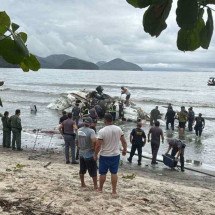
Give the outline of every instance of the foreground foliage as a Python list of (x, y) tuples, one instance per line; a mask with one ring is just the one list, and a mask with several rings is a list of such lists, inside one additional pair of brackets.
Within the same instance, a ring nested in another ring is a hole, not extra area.
[(0, 10), (0, 55), (3, 59), (9, 63), (19, 65), (22, 69), (23, 71), (28, 72), (29, 70), (38, 71), (40, 68), (40, 64), (36, 57), (33, 54), (29, 53), (29, 51), (26, 45), (27, 38), (27, 34), (23, 32), (19, 32), (18, 34), (17, 30), (19, 29), (19, 25), (15, 23), (11, 23), (10, 17), (9, 17), (5, 11), (1, 12)]
[[(215, 4), (215, 0), (177, 0), (176, 21), (180, 29), (178, 32), (177, 41), (177, 46), (179, 50), (184, 51), (193, 51), (201, 47), (208, 50), (213, 32), (213, 20), (212, 11), (210, 7), (207, 6), (210, 4)], [(166, 20), (168, 17), (172, 7), (172, 0), (125, 0), (130, 4), (136, 8), (144, 8), (148, 7), (145, 12), (143, 16), (143, 25), (144, 31), (148, 33), (152, 36), (158, 37), (161, 33), (161, 32), (167, 28)], [(203, 16), (206, 11), (207, 13), (207, 18), (208, 19), (204, 20)]]

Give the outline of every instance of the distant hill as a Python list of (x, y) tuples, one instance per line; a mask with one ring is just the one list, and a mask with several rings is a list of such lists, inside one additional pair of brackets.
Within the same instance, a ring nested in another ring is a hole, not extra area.
[(5, 61), (1, 56), (0, 59), (0, 68), (18, 68), (18, 65), (10, 64)]
[(54, 68), (56, 68), (62, 65), (63, 63), (69, 59), (77, 59), (68, 55), (62, 54), (53, 54), (55, 55), (51, 55), (45, 58), (43, 58), (45, 62), (47, 62), (49, 64), (53, 65)]
[[(137, 65), (133, 63), (127, 62), (123, 60), (118, 58), (108, 62), (104, 61), (100, 61), (96, 64), (80, 59), (63, 54), (55, 54), (44, 58), (39, 56), (36, 56), (39, 61), (41, 65), (41, 68), (56, 69), (60, 68), (61, 69), (71, 69), (96, 70), (100, 69), (101, 70), (125, 70), (138, 71), (142, 71), (143, 69)], [(13, 65), (8, 63), (3, 59), (0, 56), (0, 68), (18, 68), (18, 65)]]
[(91, 70), (97, 70), (100, 68), (97, 65), (91, 62), (86, 61), (79, 59), (70, 59), (68, 60), (67, 60), (60, 66), (57, 68), (64, 69), (76, 69)]
[(99, 67), (108, 62), (105, 61), (100, 61), (95, 64), (99, 66)]
[(54, 65), (53, 64), (46, 61), (45, 58), (44, 58), (37, 56), (36, 56), (41, 65), (41, 68), (54, 68)]
[(117, 58), (117, 59), (112, 60), (100, 66), (99, 67), (100, 70), (123, 70), (138, 71), (142, 71), (143, 69), (137, 65), (133, 63), (127, 62), (121, 59)]

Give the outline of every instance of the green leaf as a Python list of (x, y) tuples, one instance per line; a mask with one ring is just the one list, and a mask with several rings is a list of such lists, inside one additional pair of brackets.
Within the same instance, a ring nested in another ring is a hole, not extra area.
[(2, 35), (7, 31), (10, 26), (10, 18), (6, 13), (5, 11), (1, 12), (0, 13), (0, 35)]
[(29, 52), (25, 44), (20, 35), (14, 34), (12, 34), (13, 37), (16, 44), (17, 45), (24, 56), (27, 57), (29, 56)]
[(27, 69), (27, 68), (34, 71), (38, 71), (40, 68), (40, 64), (36, 57), (34, 55), (30, 54), (31, 55), (27, 57), (23, 59), (23, 60), (20, 65), (23, 70), (26, 71)]
[(208, 18), (205, 26), (202, 30), (200, 35), (201, 37), (201, 47), (205, 49), (209, 49), (208, 48), (210, 44), (213, 33), (213, 28), (214, 30), (213, 23), (213, 18), (212, 13), (210, 8), (207, 9)]
[(160, 34), (167, 26), (166, 22), (165, 22), (168, 16), (171, 9), (172, 4), (172, 0), (165, 0), (165, 3), (157, 5), (152, 5), (148, 8), (144, 14), (143, 19), (143, 25), (145, 32), (149, 33), (152, 36), (156, 36), (157, 38)]
[(196, 23), (196, 22), (198, 18), (198, 12), (199, 8), (198, 5), (197, 0), (178, 0), (178, 5), (176, 11), (176, 19), (177, 23), (180, 28), (188, 29), (192, 29)]
[(144, 8), (150, 6), (148, 5), (161, 4), (163, 2), (165, 2), (165, 0), (125, 0), (134, 7), (137, 8)]
[(23, 41), (25, 44), (27, 40), (27, 34), (23, 32), (21, 32), (17, 34)]
[(196, 23), (196, 25), (192, 28), (194, 29), (188, 30), (183, 28), (179, 30), (178, 34), (177, 43), (178, 49), (182, 51), (193, 51), (199, 48), (201, 44), (201, 39), (200, 34), (202, 30), (205, 26), (204, 20), (201, 17)]
[(23, 60), (24, 56), (22, 52), (15, 42), (10, 38), (3, 39), (5, 40), (0, 41), (0, 55), (9, 63), (14, 64), (18, 64)]
[(24, 72), (29, 72), (29, 67), (23, 62), (21, 62), (19, 66), (21, 67)]
[(18, 24), (14, 23), (11, 24), (12, 30), (14, 33), (20, 26)]

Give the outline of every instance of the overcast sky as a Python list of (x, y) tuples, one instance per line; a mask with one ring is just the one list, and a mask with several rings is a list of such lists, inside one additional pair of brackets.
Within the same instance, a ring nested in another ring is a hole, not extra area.
[(124, 0), (0, 0), (0, 11), (5, 10), (11, 18), (11, 20), (21, 26), (20, 30), (25, 31), (28, 35), (27, 45), (31, 52), (37, 55), (44, 57), (53, 54), (67, 54), (71, 56), (94, 62), (111, 60), (115, 58), (120, 58), (137, 64), (143, 67), (153, 68), (157, 67), (162, 68), (174, 67), (175, 68), (183, 68), (194, 67), (198, 65), (198, 69), (210, 65), (215, 65), (214, 61), (215, 57), (215, 37), (214, 35), (209, 50), (198, 49), (197, 51), (185, 53), (177, 50), (176, 41), (178, 28), (175, 19), (175, 4), (167, 21), (168, 26), (166, 30), (157, 38), (152, 37), (143, 31), (142, 22), (142, 17), (145, 10), (135, 9)]

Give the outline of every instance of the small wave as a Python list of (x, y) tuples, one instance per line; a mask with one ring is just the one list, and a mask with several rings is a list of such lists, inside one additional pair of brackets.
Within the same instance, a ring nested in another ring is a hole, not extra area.
[[(86, 83), (73, 83), (69, 84), (57, 83), (24, 83), (24, 85), (35, 86), (45, 86), (43, 87), (49, 86), (66, 88), (77, 89), (81, 89), (85, 88), (89, 89), (90, 88), (94, 88), (94, 89), (99, 85), (101, 85), (101, 83), (96, 83), (92, 84)], [(131, 90), (140, 90), (157, 91), (180, 91), (185, 92), (190, 91), (185, 89), (167, 88), (161, 88), (151, 87), (133, 86), (129, 86), (127, 87)], [(116, 89), (120, 88), (123, 85), (130, 85), (127, 83), (122, 84), (124, 83), (120, 83), (108, 82), (114, 84), (107, 84), (103, 83), (102, 86), (107, 88)], [(131, 82), (130, 84), (132, 84)]]
[(0, 91), (9, 91), (11, 89), (9, 88), (0, 88)]
[(46, 106), (50, 103), (48, 102), (44, 102), (40, 101), (42, 102), (38, 101), (26, 100), (25, 101), (19, 100), (15, 101), (17, 100), (5, 100), (2, 102), (7, 103), (12, 103), (10, 104), (15, 103), (17, 103), (27, 105), (33, 104), (38, 105), (42, 105)]
[(54, 92), (49, 92), (34, 90), (29, 90), (19, 89), (15, 89), (7, 88), (7, 91), (18, 93), (29, 94), (35, 94), (35, 96), (58, 96), (62, 93)]
[(179, 107), (183, 105), (186, 107), (193, 106), (191, 107), (202, 108), (215, 108), (215, 104), (202, 103), (190, 102), (181, 102), (172, 100), (158, 99), (145, 98), (143, 99), (135, 99), (135, 98), (131, 100), (134, 102), (139, 102), (155, 104), (166, 106), (167, 106), (168, 102), (169, 103), (173, 104), (173, 106), (179, 106)]

